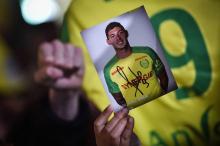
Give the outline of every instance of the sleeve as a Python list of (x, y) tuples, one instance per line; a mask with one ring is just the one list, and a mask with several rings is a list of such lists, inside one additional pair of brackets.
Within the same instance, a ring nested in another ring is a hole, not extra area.
[(159, 57), (155, 59), (154, 62), (154, 68), (156, 75), (158, 75), (164, 70), (164, 66), (162, 62)]
[(110, 67), (107, 65), (109, 64), (107, 64), (104, 69), (104, 75), (106, 83), (108, 87), (109, 92), (112, 93), (119, 93), (120, 91), (119, 87), (118, 87), (117, 83), (116, 83), (111, 80), (110, 73)]
[(161, 60), (154, 50), (153, 50), (150, 48), (148, 48), (149, 52), (148, 53), (151, 57), (153, 61), (153, 68), (157, 76), (162, 72), (163, 72), (164, 68), (164, 66)]

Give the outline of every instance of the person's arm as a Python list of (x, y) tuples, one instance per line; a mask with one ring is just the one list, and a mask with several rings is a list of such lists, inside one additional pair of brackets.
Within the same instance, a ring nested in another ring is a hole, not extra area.
[(79, 107), (79, 97), (83, 79), (84, 69), (83, 59), (81, 50), (75, 47), (70, 44), (65, 44), (58, 40), (55, 40), (49, 43), (43, 43), (40, 47), (38, 55), (38, 61), (39, 67), (35, 75), (35, 79), (37, 82), (45, 84), (49, 86), (49, 99), (51, 108), (54, 113), (60, 118), (64, 120), (74, 120), (77, 115)]
[(160, 81), (160, 84), (161, 88), (165, 91), (163, 92), (167, 92), (168, 86), (168, 77), (164, 67), (163, 65), (163, 68), (160, 73), (160, 74), (157, 75), (157, 77), (158, 77)]
[(156, 52), (155, 52), (151, 49), (148, 50), (151, 52), (149, 52), (153, 60), (153, 68), (155, 72), (158, 79), (159, 79), (161, 88), (162, 88), (164, 93), (167, 92), (168, 86), (168, 78), (165, 67), (159, 56), (158, 56)]
[(124, 107), (126, 107), (127, 103), (126, 105), (126, 101), (123, 96), (117, 84), (111, 80), (110, 73), (110, 71), (111, 65), (107, 64), (104, 69), (104, 76), (108, 90), (112, 95), (118, 104)]
[(118, 104), (124, 107), (128, 106), (127, 105), (126, 101), (123, 96), (121, 92), (117, 92), (119, 93), (112, 93), (112, 95)]
[(108, 120), (113, 111), (112, 107), (110, 106), (108, 106), (95, 121), (94, 124), (94, 129), (95, 133), (96, 141), (97, 146), (130, 146), (131, 142), (132, 134), (133, 136), (134, 119), (128, 115), (128, 110), (125, 108), (120, 111), (119, 112), (114, 114), (113, 118), (109, 121)]

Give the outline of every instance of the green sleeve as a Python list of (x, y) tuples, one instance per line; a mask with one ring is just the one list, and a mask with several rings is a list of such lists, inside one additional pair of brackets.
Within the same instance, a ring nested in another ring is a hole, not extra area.
[(117, 58), (115, 57), (112, 58), (114, 59), (110, 59), (112, 60), (108, 62), (104, 69), (104, 75), (106, 83), (108, 87), (109, 92), (112, 93), (119, 93), (120, 91), (119, 87), (118, 87), (117, 83), (113, 82), (111, 79), (110, 75), (110, 71), (112, 67), (115, 63), (116, 61), (117, 63)]

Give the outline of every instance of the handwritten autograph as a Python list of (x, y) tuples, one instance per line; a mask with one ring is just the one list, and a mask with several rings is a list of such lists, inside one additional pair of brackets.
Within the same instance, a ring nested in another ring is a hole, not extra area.
[(125, 84), (128, 84), (136, 88), (135, 94), (135, 98), (136, 97), (138, 90), (143, 96), (143, 92), (139, 89), (139, 85), (140, 83), (147, 84), (146, 88), (150, 87), (149, 86), (149, 82), (148, 84), (147, 79), (143, 78), (142, 77), (142, 73), (141, 71), (137, 71), (137, 74), (134, 73), (134, 70), (133, 72), (129, 66), (128, 68), (131, 73), (132, 73), (135, 78), (136, 79), (134, 79), (130, 81), (129, 80), (125, 73), (124, 72), (122, 68), (123, 67), (118, 66), (116, 67), (117, 71), (122, 78), (128, 83)]

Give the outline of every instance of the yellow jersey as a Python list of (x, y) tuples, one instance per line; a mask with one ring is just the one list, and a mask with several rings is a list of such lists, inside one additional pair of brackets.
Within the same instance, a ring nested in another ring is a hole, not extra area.
[(151, 48), (147, 47), (132, 47), (132, 53), (128, 57), (119, 59), (117, 56), (114, 56), (106, 65), (104, 69), (104, 74), (107, 85), (110, 93), (117, 93), (121, 92), (126, 101), (128, 109), (132, 109), (149, 101), (161, 95), (162, 94), (162, 90), (157, 76), (161, 71), (164, 67), (161, 61), (156, 54)]
[(144, 5), (157, 36), (159, 40), (167, 61), (172, 70), (174, 77), (177, 82), (179, 88), (175, 91), (165, 95), (137, 108), (133, 109), (130, 113), (135, 119), (135, 126), (134, 130), (140, 139), (143, 146), (210, 146), (219, 145), (220, 141), (220, 100), (219, 96), (220, 78), (220, 52), (219, 47), (220, 31), (220, 1), (218, 0), (132, 0), (73, 0), (65, 18), (63, 38), (69, 41), (75, 45), (83, 49), (86, 66), (83, 87), (90, 99), (94, 101), (100, 109), (104, 109), (109, 104), (107, 96), (83, 41), (80, 35), (80, 31), (96, 25), (109, 19), (120, 15), (128, 11)]

